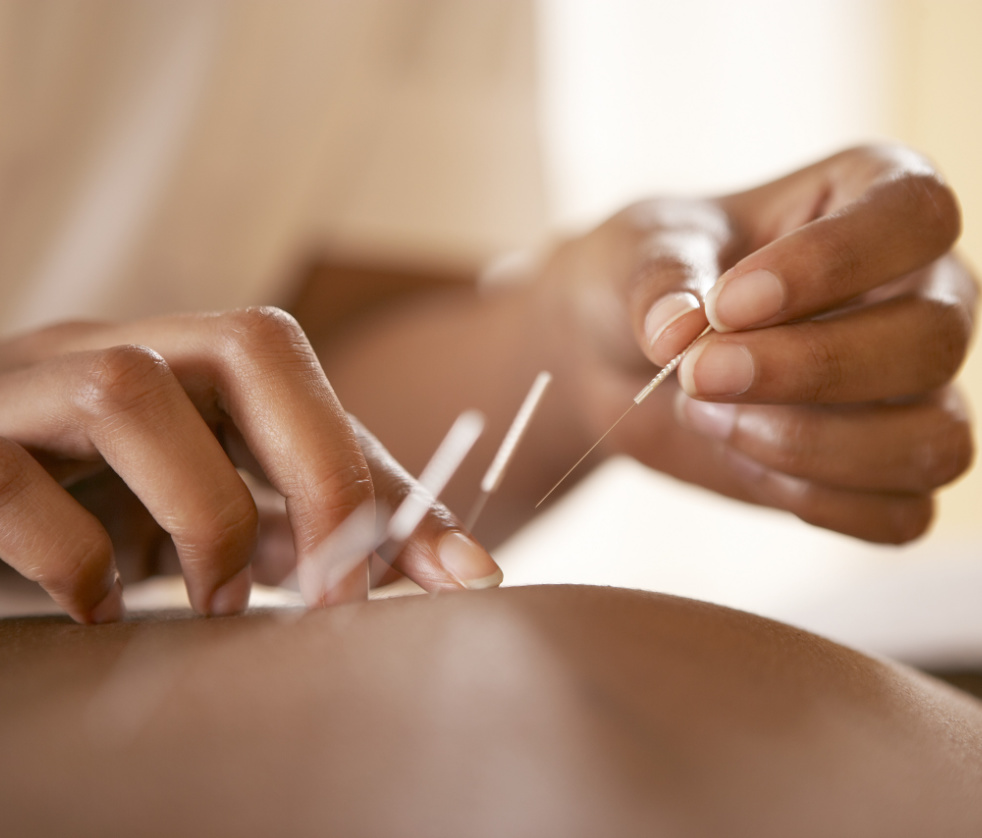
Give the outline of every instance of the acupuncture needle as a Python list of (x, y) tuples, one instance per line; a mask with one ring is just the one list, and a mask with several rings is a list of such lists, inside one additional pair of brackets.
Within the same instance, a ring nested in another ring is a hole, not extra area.
[(434, 504), (483, 431), (485, 420), (483, 414), (475, 410), (468, 410), (459, 415), (410, 490), (390, 517), (383, 522), (377, 519), (385, 514), (372, 502), (366, 502), (354, 510), (328, 537), (318, 550), (318, 557), (302, 563), (281, 586), (296, 587), (302, 574), (308, 578), (310, 587), (328, 590), (373, 552), (391, 565), (407, 540)]
[(673, 373), (694, 345), (712, 329), (711, 325), (705, 328), (700, 334), (677, 355), (673, 358), (641, 389), (627, 408), (614, 422), (607, 430), (572, 466), (542, 498), (537, 504), (535, 508), (539, 507), (566, 479), (607, 437), (634, 408), (639, 405), (662, 383)]
[(381, 558), (390, 564), (434, 504), (482, 433), (485, 425), (485, 416), (477, 410), (467, 410), (459, 416), (419, 476), (411, 491), (400, 504), (386, 526), (386, 541), (375, 550)]
[(502, 442), (480, 484), (480, 492), (467, 517), (465, 527), (468, 531), (472, 531), (490, 496), (497, 491), (518, 446), (522, 440), (537, 409), (544, 393), (552, 379), (550, 372), (543, 371), (538, 374), (505, 435)]

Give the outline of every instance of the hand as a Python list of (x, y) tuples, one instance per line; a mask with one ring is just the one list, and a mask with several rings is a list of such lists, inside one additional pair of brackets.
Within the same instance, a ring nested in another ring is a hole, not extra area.
[[(63, 324), (0, 343), (0, 557), (24, 576), (38, 583), (77, 621), (101, 623), (123, 615), (119, 568), (137, 578), (156, 571), (162, 543), (173, 544), (186, 580), (191, 604), (202, 614), (227, 614), (247, 607), (253, 565), (262, 581), (277, 582), (297, 564), (305, 601), (322, 605), (366, 596), (366, 557), (340, 579), (325, 583), (324, 555), (332, 532), (355, 510), (377, 499), (394, 509), (414, 482), (365, 430), (346, 416), (304, 334), (291, 316), (275, 309), (256, 308), (219, 314), (178, 315), (122, 324)], [(497, 568), (488, 554), (464, 534), (458, 521), (441, 505), (431, 510), (396, 561), (396, 568), (427, 589), (474, 587), (496, 579)], [(237, 467), (268, 483), (285, 501), (285, 519), (264, 505), (263, 519)]]
[(640, 203), (620, 213), (586, 237), (564, 244), (546, 266), (540, 288), (557, 319), (558, 365), (569, 382), (567, 398), (583, 411), (583, 439), (599, 436), (654, 373), (711, 324), (715, 330), (700, 341), (669, 380), (611, 436), (612, 445), (664, 471), (742, 499), (785, 509), (812, 523), (873, 541), (904, 542), (922, 533), (931, 521), (934, 491), (966, 470), (972, 457), (972, 440), (964, 403), (951, 381), (964, 357), (973, 328), (978, 284), (958, 258), (948, 252), (959, 234), (960, 218), (955, 196), (925, 159), (904, 148), (855, 148), (748, 192), (702, 201), (663, 200)]

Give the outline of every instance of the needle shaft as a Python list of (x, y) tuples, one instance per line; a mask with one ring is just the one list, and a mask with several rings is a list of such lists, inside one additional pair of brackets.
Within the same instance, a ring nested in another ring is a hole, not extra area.
[(522, 440), (552, 378), (550, 373), (544, 371), (539, 373), (518, 411), (481, 483), (480, 493), (468, 515), (465, 526), (468, 531), (472, 530), (491, 495), (498, 489), (517, 448)]
[(603, 441), (638, 403), (632, 401), (628, 408), (621, 415), (599, 439), (585, 452), (536, 505), (537, 509), (565, 480)]
[(664, 367), (638, 393), (628, 407), (608, 429), (573, 465), (542, 498), (537, 504), (535, 508), (539, 507), (566, 479), (604, 440), (631, 411), (634, 407), (641, 404), (657, 387), (675, 371), (685, 356), (689, 352), (696, 342), (711, 330), (711, 326), (707, 326), (700, 334)]

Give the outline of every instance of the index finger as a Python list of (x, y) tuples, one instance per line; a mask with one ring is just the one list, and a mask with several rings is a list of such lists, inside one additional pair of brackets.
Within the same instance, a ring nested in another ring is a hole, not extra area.
[(722, 200), (755, 249), (722, 275), (706, 296), (706, 313), (715, 330), (721, 332), (768, 326), (827, 311), (933, 261), (948, 250), (960, 234), (960, 213), (955, 195), (925, 158), (903, 147), (849, 150), (761, 188)]
[[(372, 477), (354, 431), (302, 329), (290, 315), (277, 309), (260, 307), (219, 314), (192, 314), (158, 318), (118, 327), (87, 339), (99, 342), (125, 340), (137, 335), (164, 357), (200, 411), (216, 424), (228, 426), (229, 443), (240, 439), (273, 487), (284, 497), (299, 562), (313, 561), (330, 534), (358, 507), (373, 500)], [(367, 597), (367, 557), (322, 598), (323, 603)]]
[[(298, 558), (300, 563), (313, 560), (330, 534), (357, 508), (373, 501), (373, 485), (369, 468), (354, 431), (313, 350), (294, 318), (276, 309), (256, 309), (236, 313), (248, 326), (243, 338), (233, 337), (231, 357), (223, 359), (222, 370), (216, 377), (224, 400), (223, 406), (272, 485), (284, 496)], [(368, 554), (364, 561), (353, 568), (321, 601), (327, 603), (368, 597)]]

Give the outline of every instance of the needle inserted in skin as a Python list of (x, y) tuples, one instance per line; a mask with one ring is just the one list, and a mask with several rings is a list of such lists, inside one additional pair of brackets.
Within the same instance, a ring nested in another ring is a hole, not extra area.
[(483, 431), (485, 420), (483, 414), (475, 410), (468, 410), (460, 415), (420, 475), (417, 482), (396, 510), (389, 521), (386, 532), (390, 547), (401, 546), (410, 537), (450, 480)]
[(539, 507), (566, 479), (604, 440), (631, 411), (635, 407), (639, 405), (670, 375), (675, 371), (683, 359), (696, 343), (711, 330), (712, 326), (707, 326), (695, 339), (661, 369), (657, 375), (635, 396), (632, 402), (628, 407), (608, 429), (573, 465), (542, 498), (537, 504), (535, 508)]
[(471, 532), (489, 497), (499, 488), (505, 472), (537, 409), (544, 393), (552, 378), (550, 373), (544, 371), (539, 373), (518, 411), (481, 483), (479, 495), (470, 511), (464, 527)]
[[(482, 413), (470, 409), (459, 416), (425, 467), (411, 490), (384, 524), (378, 521), (376, 503), (368, 502), (358, 507), (327, 537), (318, 550), (318, 555), (297, 568), (281, 585), (327, 591), (337, 584), (374, 551), (390, 565), (413, 532), (434, 504), (482, 432), (485, 421)], [(300, 586), (300, 575), (306, 576), (309, 581)]]

